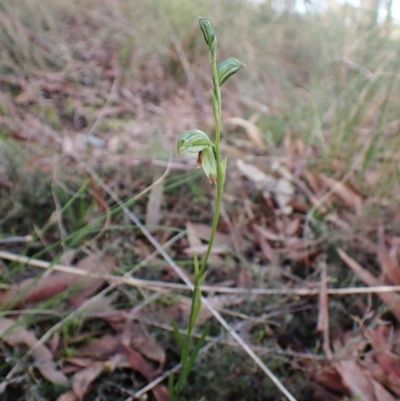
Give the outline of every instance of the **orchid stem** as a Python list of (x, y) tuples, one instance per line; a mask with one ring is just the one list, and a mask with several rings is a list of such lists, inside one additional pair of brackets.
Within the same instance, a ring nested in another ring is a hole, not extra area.
[(200, 271), (201, 275), (205, 270), (213, 245), (218, 224), (222, 199), (224, 180), (220, 160), (220, 144), (221, 122), (221, 96), (217, 73), (216, 46), (210, 48), (210, 57), (212, 72), (214, 87), (211, 97), (215, 96), (215, 103), (213, 100), (213, 107), (215, 126), (215, 155), (217, 172), (216, 195), (212, 227), (208, 245), (206, 252), (202, 260)]

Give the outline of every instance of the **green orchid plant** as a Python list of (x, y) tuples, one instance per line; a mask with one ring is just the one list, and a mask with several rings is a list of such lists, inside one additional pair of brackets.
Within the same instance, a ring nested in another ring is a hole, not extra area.
[(217, 65), (217, 38), (213, 24), (209, 19), (200, 17), (199, 24), (205, 40), (209, 48), (209, 52), (213, 82), (214, 86), (211, 92), (211, 97), (215, 126), (215, 142), (213, 142), (206, 133), (198, 129), (193, 129), (182, 133), (177, 142), (177, 154), (197, 153), (197, 166), (203, 169), (210, 183), (214, 183), (216, 187), (216, 195), (212, 227), (207, 249), (200, 265), (196, 256), (194, 258), (194, 286), (192, 298), (191, 311), (185, 338), (180, 332), (175, 322), (172, 322), (176, 339), (181, 347), (181, 368), (176, 384), (172, 373), (169, 378), (169, 395), (171, 401), (176, 401), (182, 391), (188, 375), (194, 364), (208, 332), (208, 325), (203, 331), (200, 339), (193, 345), (192, 335), (201, 306), (201, 287), (206, 277), (206, 267), (212, 248), (217, 228), (219, 217), (225, 178), (227, 159), (221, 161), (220, 152), (221, 117), (221, 95), (220, 88), (229, 78), (245, 65), (236, 58), (228, 58)]

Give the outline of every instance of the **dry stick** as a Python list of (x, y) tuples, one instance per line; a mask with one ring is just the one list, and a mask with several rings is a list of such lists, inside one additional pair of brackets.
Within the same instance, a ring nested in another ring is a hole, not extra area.
[(181, 162), (160, 160), (154, 159), (143, 158), (141, 159), (130, 160), (130, 166), (140, 166), (144, 165), (147, 166), (164, 167), (168, 167), (169, 166), (171, 170), (193, 171), (193, 167), (191, 165), (186, 162)]
[[(190, 290), (187, 285), (176, 283), (171, 283), (159, 281), (145, 280), (128, 277), (130, 271), (121, 277), (108, 274), (98, 274), (75, 267), (56, 264), (41, 260), (18, 255), (5, 251), (0, 251), (0, 258), (34, 266), (45, 269), (50, 269), (67, 273), (101, 279), (111, 282), (113, 287), (124, 284), (130, 286), (155, 290), (165, 289), (176, 290)], [(231, 294), (264, 295), (284, 295), (311, 296), (320, 294), (320, 288), (275, 289), (265, 288), (235, 288), (218, 286), (202, 285), (200, 291), (208, 293)], [(383, 285), (381, 286), (361, 287), (331, 288), (327, 289), (327, 294), (332, 295), (372, 294), (400, 292), (400, 286)], [(151, 258), (158, 254), (158, 249), (137, 265), (139, 266), (147, 262)], [(180, 233), (167, 242), (163, 247), (169, 246), (172, 242), (185, 233)]]
[(9, 237), (0, 239), (0, 245), (6, 244), (21, 243), (32, 242), (33, 240), (33, 236), (31, 235), (25, 235), (27, 236), (23, 236)]

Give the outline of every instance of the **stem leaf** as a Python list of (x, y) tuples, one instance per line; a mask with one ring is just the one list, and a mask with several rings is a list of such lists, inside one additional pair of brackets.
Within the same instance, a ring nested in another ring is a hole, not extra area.
[(226, 82), (228, 78), (237, 72), (241, 68), (245, 66), (246, 65), (241, 62), (236, 58), (232, 57), (223, 61), (217, 66), (217, 70), (218, 80), (219, 86), (221, 86)]

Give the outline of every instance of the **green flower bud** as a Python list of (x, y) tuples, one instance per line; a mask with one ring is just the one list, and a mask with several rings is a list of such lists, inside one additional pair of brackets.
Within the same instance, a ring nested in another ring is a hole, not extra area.
[(214, 145), (206, 133), (197, 129), (192, 129), (183, 133), (178, 140), (177, 147), (177, 155), (185, 153), (198, 153), (197, 160), (197, 164), (199, 168), (202, 167), (209, 181), (216, 183), (217, 170), (214, 149)]
[(234, 74), (241, 68), (245, 65), (236, 58), (232, 57), (225, 60), (220, 63), (217, 67), (217, 71), (219, 86), (222, 86), (225, 81), (232, 75)]
[(212, 47), (213, 45), (216, 41), (216, 35), (214, 27), (212, 23), (209, 19), (205, 18), (199, 17), (199, 24), (204, 36), (204, 38), (206, 42), (209, 47)]

